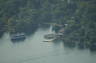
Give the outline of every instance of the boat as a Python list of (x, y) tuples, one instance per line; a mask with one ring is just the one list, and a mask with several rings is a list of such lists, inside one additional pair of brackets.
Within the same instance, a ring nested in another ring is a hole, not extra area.
[(52, 39), (56, 38), (56, 35), (54, 34), (48, 34), (43, 37), (46, 39)]
[(26, 38), (24, 33), (16, 33), (14, 34), (10, 34), (11, 39), (12, 41), (23, 40)]
[(49, 39), (47, 40), (42, 41), (44, 42), (51, 42), (55, 40), (53, 39)]

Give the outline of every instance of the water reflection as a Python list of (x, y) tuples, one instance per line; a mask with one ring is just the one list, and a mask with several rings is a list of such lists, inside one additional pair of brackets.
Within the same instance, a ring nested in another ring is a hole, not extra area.
[(0, 63), (96, 63), (95, 57), (96, 59), (96, 54), (94, 53), (90, 53), (89, 50), (85, 49), (87, 50), (80, 50), (74, 47), (73, 45), (71, 46), (59, 40), (54, 42), (42, 42), (46, 39), (44, 39), (44, 35), (49, 34), (47, 33), (52, 33), (51, 30), (51, 28), (45, 28), (47, 29), (39, 28), (35, 33), (29, 36), (28, 35), (24, 41), (17, 42), (15, 43), (11, 41), (10, 42), (10, 37), (8, 33), (5, 33), (3, 37), (0, 40)]
[(64, 47), (69, 48), (71, 49), (76, 47), (76, 44), (75, 43), (67, 42), (63, 42)]

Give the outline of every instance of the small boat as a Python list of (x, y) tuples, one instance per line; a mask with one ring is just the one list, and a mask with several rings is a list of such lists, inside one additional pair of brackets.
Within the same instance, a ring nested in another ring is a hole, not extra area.
[(10, 34), (11, 39), (12, 41), (23, 40), (26, 38), (24, 33), (17, 33), (15, 34)]
[(42, 41), (44, 42), (50, 42), (54, 41), (54, 39), (51, 39), (47, 40)]
[(56, 35), (54, 34), (48, 34), (43, 37), (46, 39), (52, 39), (56, 38)]

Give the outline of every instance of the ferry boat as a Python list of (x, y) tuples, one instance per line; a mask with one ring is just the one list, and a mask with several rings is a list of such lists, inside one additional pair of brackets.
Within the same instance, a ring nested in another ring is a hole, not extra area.
[(24, 33), (17, 33), (15, 34), (10, 34), (11, 39), (12, 41), (23, 40), (26, 38)]

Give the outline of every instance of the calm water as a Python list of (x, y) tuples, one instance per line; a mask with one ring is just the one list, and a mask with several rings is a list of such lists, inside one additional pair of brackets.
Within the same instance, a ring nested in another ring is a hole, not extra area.
[(50, 30), (50, 28), (46, 29), (39, 28), (34, 34), (26, 38), (26, 40), (19, 42), (14, 43), (10, 41), (10, 37), (9, 37), (8, 33), (5, 33), (3, 37), (0, 40), (0, 63), (96, 63), (96, 53), (92, 53), (88, 50), (87, 49), (85, 50), (80, 50), (76, 48), (69, 48), (64, 46), (63, 42), (59, 41), (61, 42), (42, 42), (45, 40), (43, 36), (48, 33), (53, 33)]

